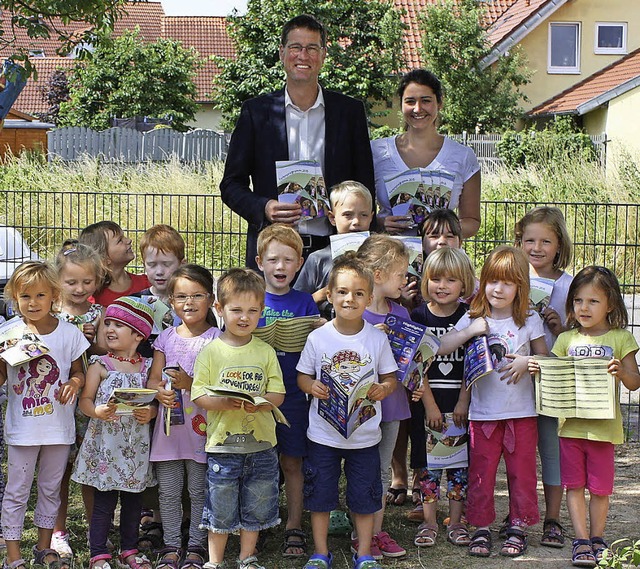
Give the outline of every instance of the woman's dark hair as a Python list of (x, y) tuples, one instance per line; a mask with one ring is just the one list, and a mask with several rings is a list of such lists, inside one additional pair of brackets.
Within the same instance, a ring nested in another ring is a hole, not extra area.
[(436, 97), (438, 104), (441, 104), (443, 99), (442, 84), (436, 75), (430, 71), (423, 69), (415, 69), (402, 76), (398, 88), (398, 96), (402, 99), (406, 87), (411, 83), (416, 83), (420, 85), (426, 86), (432, 89)]

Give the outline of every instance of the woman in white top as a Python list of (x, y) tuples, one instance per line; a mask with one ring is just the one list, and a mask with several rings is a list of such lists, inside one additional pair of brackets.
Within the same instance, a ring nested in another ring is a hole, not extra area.
[(412, 216), (391, 216), (391, 208), (384, 180), (410, 169), (417, 168), (447, 172), (455, 177), (450, 199), (441, 206), (457, 210), (461, 222), (463, 237), (468, 238), (476, 234), (480, 225), (480, 199), (481, 177), (478, 161), (472, 149), (438, 133), (437, 126), (438, 115), (442, 107), (442, 87), (438, 78), (431, 72), (416, 68), (402, 77), (398, 91), (401, 101), (406, 130), (401, 135), (371, 141), (375, 174), (376, 192), (380, 210), (378, 218), (381, 228), (390, 233), (418, 233)]

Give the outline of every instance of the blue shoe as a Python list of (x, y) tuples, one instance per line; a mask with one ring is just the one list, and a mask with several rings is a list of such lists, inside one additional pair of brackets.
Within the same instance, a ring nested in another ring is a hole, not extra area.
[(321, 554), (315, 553), (309, 558), (303, 569), (332, 569), (333, 556), (330, 552), (327, 556)]
[(354, 569), (383, 569), (381, 564), (372, 556), (365, 556), (357, 557), (354, 553), (353, 560), (353, 565)]

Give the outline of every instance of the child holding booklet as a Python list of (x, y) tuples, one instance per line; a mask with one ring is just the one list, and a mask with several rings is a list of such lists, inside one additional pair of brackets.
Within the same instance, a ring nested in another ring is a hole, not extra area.
[[(335, 319), (310, 334), (298, 364), (298, 384), (301, 390), (314, 398), (309, 412), (308, 453), (304, 468), (305, 480), (305, 507), (310, 510), (315, 550), (304, 569), (331, 569), (333, 558), (328, 548), (327, 538), (330, 512), (338, 506), (338, 486), (341, 462), (345, 461), (344, 469), (347, 480), (347, 505), (350, 509), (359, 538), (358, 549), (353, 558), (354, 569), (380, 569), (380, 565), (371, 555), (371, 544), (373, 537), (374, 513), (381, 509), (380, 455), (377, 446), (381, 439), (380, 424), (381, 408), (379, 403), (394, 391), (397, 385), (396, 371), (397, 367), (385, 333), (363, 320), (363, 313), (372, 300), (374, 281), (373, 273), (351, 252), (337, 258), (330, 274), (327, 289), (327, 298), (334, 305)], [(366, 398), (375, 403), (371, 409), (375, 411), (372, 417), (365, 421), (346, 439), (325, 419), (319, 415), (319, 400), (329, 400), (330, 389), (322, 380), (323, 370), (335, 382), (340, 382), (349, 393), (363, 380), (373, 377)]]
[[(615, 401), (615, 419), (594, 419), (566, 418), (560, 429), (560, 461), (562, 484), (567, 490), (567, 505), (576, 537), (573, 543), (572, 560), (573, 566), (596, 567), (607, 545), (603, 538), (610, 497), (613, 491), (614, 473), (614, 445), (625, 442), (617, 387)], [(609, 357), (608, 371), (632, 391), (640, 388), (640, 376), (636, 360), (638, 345), (633, 335), (627, 330), (628, 316), (617, 278), (609, 269), (597, 266), (590, 266), (581, 270), (575, 277), (569, 289), (566, 306), (568, 331), (561, 333), (551, 352), (556, 356)], [(585, 489), (589, 489), (590, 497), (588, 526)], [(539, 369), (535, 361), (529, 366), (532, 371)]]
[[(412, 312), (411, 317), (414, 321), (424, 325), (437, 337), (443, 336), (462, 318), (468, 309), (468, 305), (459, 300), (468, 295), (475, 285), (475, 275), (469, 258), (462, 250), (442, 247), (432, 252), (427, 258), (424, 266), (421, 291), (426, 302)], [(462, 346), (449, 355), (438, 355), (427, 371), (429, 380), (424, 389), (422, 400), (426, 414), (426, 422), (431, 429), (439, 431), (443, 428), (443, 413), (453, 414), (453, 421), (459, 427), (467, 424), (470, 394), (463, 382), (464, 350)], [(447, 540), (454, 545), (467, 546), (470, 540), (468, 529), (462, 518), (468, 483), (468, 471), (467, 466), (455, 469), (447, 469), (447, 497), (449, 501), (449, 523), (447, 527)], [(414, 542), (419, 548), (435, 546), (438, 528), (436, 517), (442, 470), (431, 469), (427, 466), (420, 471), (420, 483), (424, 521), (419, 527)]]
[[(386, 332), (385, 318), (390, 314), (409, 320), (409, 314), (406, 308), (395, 302), (400, 296), (405, 285), (409, 256), (407, 249), (401, 241), (385, 235), (373, 235), (365, 240), (358, 250), (357, 256), (373, 272), (374, 280), (372, 302), (365, 311), (363, 317), (365, 321)], [(382, 415), (380, 424), (382, 437), (378, 447), (380, 456), (383, 500), (381, 509), (375, 514), (373, 541), (371, 547), (371, 553), (374, 558), (391, 557), (400, 557), (406, 554), (406, 550), (400, 546), (387, 532), (382, 531), (383, 519), (386, 501), (386, 495), (390, 485), (392, 456), (398, 433), (400, 421), (410, 418), (408, 391), (402, 385), (398, 385), (394, 392), (382, 401)], [(419, 400), (422, 392), (422, 387), (411, 395), (412, 400)], [(352, 542), (355, 553), (358, 547), (358, 541), (356, 537)]]
[(218, 281), (216, 309), (225, 322), (225, 329), (218, 337), (203, 348), (196, 360), (191, 396), (193, 401), (207, 411), (207, 442), (208, 464), (205, 506), (200, 527), (208, 529), (209, 561), (206, 569), (223, 569), (227, 539), (230, 533), (240, 532), (240, 549), (237, 569), (263, 569), (254, 554), (259, 532), (279, 524), (278, 499), (278, 462), (276, 448), (275, 421), (269, 405), (255, 405), (235, 397), (216, 396), (207, 388), (221, 388), (251, 395), (259, 395), (277, 407), (284, 401), (285, 388), (275, 351), (267, 344), (252, 335), (264, 309), (265, 283), (256, 273), (248, 269), (234, 268), (224, 273)]
[(521, 556), (527, 548), (526, 528), (537, 523), (539, 519), (536, 472), (537, 417), (533, 386), (528, 370), (529, 355), (534, 354), (547, 355), (541, 317), (529, 310), (529, 269), (526, 256), (522, 251), (513, 247), (502, 246), (492, 251), (482, 268), (479, 291), (472, 301), (470, 311), (441, 340), (440, 355), (449, 353), (475, 336), (487, 334), (494, 370), (473, 383), (469, 413), (470, 448), (469, 465), (469, 481), (466, 514), (468, 522), (477, 527), (469, 545), (469, 555), (488, 558), (491, 553), (491, 535), (489, 527), (495, 518), (494, 496), (496, 475), (500, 458), (504, 455), (509, 491), (509, 527), (500, 554), (509, 557)]
[(106, 308), (104, 322), (106, 340), (109, 351), (103, 356), (91, 356), (87, 379), (79, 403), (80, 410), (91, 419), (77, 457), (72, 477), (74, 481), (94, 487), (94, 504), (90, 526), (90, 569), (105, 569), (110, 567), (111, 555), (107, 546), (107, 537), (119, 497), (121, 503), (120, 524), (120, 548), (119, 562), (130, 569), (151, 569), (151, 562), (137, 550), (138, 529), (142, 506), (142, 491), (154, 483), (149, 460), (150, 434), (149, 423), (156, 415), (156, 406), (137, 407), (131, 415), (117, 416), (115, 404), (109, 401), (115, 388), (145, 388), (151, 360), (143, 357), (137, 352), (138, 344), (150, 335), (153, 324), (153, 315), (149, 306), (134, 297), (126, 296), (118, 299)]
[[(305, 394), (298, 388), (296, 367), (301, 353), (277, 351), (278, 358), (282, 371), (286, 395), (280, 408), (291, 426), (276, 424), (276, 434), (287, 504), (287, 518), (282, 556), (286, 558), (306, 556), (306, 537), (302, 529), (303, 493), (302, 461), (307, 452), (306, 445), (306, 433), (308, 425), (308, 406)], [(290, 226), (282, 224), (272, 224), (258, 234), (256, 263), (264, 275), (266, 285), (265, 306), (258, 326), (266, 326), (277, 320), (306, 316), (320, 316), (311, 294), (289, 288), (303, 262), (302, 254), (303, 242), (298, 232)], [(318, 319), (318, 326), (327, 321)]]
[[(572, 253), (572, 245), (562, 212), (558, 208), (545, 206), (532, 209), (515, 225), (515, 245), (522, 248), (528, 258), (530, 271), (531, 282), (540, 281), (548, 283), (552, 288), (548, 305), (541, 313), (544, 325), (545, 339), (548, 350), (551, 350), (558, 335), (563, 332), (566, 319), (565, 306), (569, 287), (573, 277), (564, 271), (571, 261)], [(541, 545), (560, 549), (564, 544), (563, 529), (559, 522), (563, 492), (560, 476), (560, 463), (557, 418), (538, 415), (538, 450), (540, 455), (545, 502), (545, 513)]]

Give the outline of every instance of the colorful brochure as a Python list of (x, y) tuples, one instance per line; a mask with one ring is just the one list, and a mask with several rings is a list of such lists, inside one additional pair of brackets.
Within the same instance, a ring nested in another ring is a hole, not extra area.
[(51, 351), (46, 344), (40, 340), (36, 334), (31, 331), (20, 317), (16, 317), (0, 326), (0, 357), (9, 365), (16, 366), (37, 358)]
[(174, 321), (176, 317), (170, 307), (156, 295), (140, 295), (140, 300), (149, 306), (153, 311), (154, 323), (151, 335), (156, 336), (166, 329), (180, 323), (179, 318), (177, 323)]
[(426, 372), (436, 355), (440, 344), (439, 340), (427, 330), (426, 326), (388, 313), (384, 323), (388, 328), (388, 336), (393, 355), (398, 365), (397, 375), (399, 380), (411, 393), (423, 384), (426, 378)]
[(541, 415), (563, 418), (612, 419), (616, 416), (617, 384), (615, 377), (608, 373), (608, 358), (598, 358), (567, 356), (563, 357), (552, 357), (536, 356), (535, 360), (539, 363), (540, 372), (536, 374), (535, 388), (536, 402), (536, 411)]
[(467, 391), (472, 386), (474, 382), (493, 371), (494, 369), (489, 348), (488, 340), (486, 335), (473, 337), (465, 346), (463, 370), (463, 377)]
[(549, 304), (555, 282), (554, 280), (540, 277), (530, 277), (530, 302), (532, 307), (538, 314), (542, 315)]
[(109, 399), (109, 403), (114, 403), (116, 406), (116, 415), (132, 415), (135, 409), (148, 408), (157, 394), (157, 390), (142, 388), (115, 388), (112, 393)]
[(263, 397), (233, 390), (222, 388), (218, 388), (210, 386), (205, 386), (208, 395), (216, 397), (228, 397), (250, 403), (256, 406), (269, 406), (276, 421), (289, 427), (290, 425), (283, 413), (272, 403)]
[(466, 427), (459, 427), (454, 424), (452, 413), (442, 414), (443, 422), (441, 431), (435, 431), (427, 426), (427, 467), (432, 470), (439, 469), (455, 469), (464, 467), (468, 467), (468, 447), (469, 437)]
[(333, 259), (349, 251), (357, 251), (362, 244), (370, 235), (370, 231), (364, 231), (362, 232), (357, 232), (331, 235), (330, 238), (332, 259)]
[[(170, 408), (162, 407), (164, 415), (164, 434), (168, 436), (170, 435), (171, 425), (181, 425), (185, 423), (185, 418), (184, 414), (182, 390), (180, 389), (176, 389), (174, 402), (175, 407)], [(177, 371), (179, 370), (179, 366), (167, 366), (162, 369), (162, 378), (165, 382), (164, 390), (172, 390), (172, 377), (166, 372), (170, 370)]]
[(318, 399), (318, 414), (324, 419), (339, 433), (346, 439), (361, 425), (378, 414), (375, 403), (367, 398), (368, 391), (374, 383), (375, 379), (373, 370), (361, 378), (353, 385), (346, 385), (337, 378), (333, 378), (328, 372), (322, 369), (320, 381), (329, 388), (329, 398), (325, 400)]
[(281, 319), (276, 320), (267, 326), (256, 328), (252, 334), (268, 344), (278, 351), (287, 352), (302, 352), (308, 336), (313, 329), (313, 325), (318, 321), (319, 316), (305, 316), (300, 317)]
[(276, 161), (276, 176), (278, 192), (278, 201), (285, 203), (299, 203), (302, 209), (301, 221), (325, 217), (330, 209), (330, 204), (327, 191), (319, 162), (312, 160), (300, 160), (296, 161)]
[(418, 236), (403, 236), (393, 235), (392, 237), (403, 242), (409, 253), (409, 259), (408, 276), (417, 278), (418, 282), (422, 278), (423, 256), (422, 239)]

